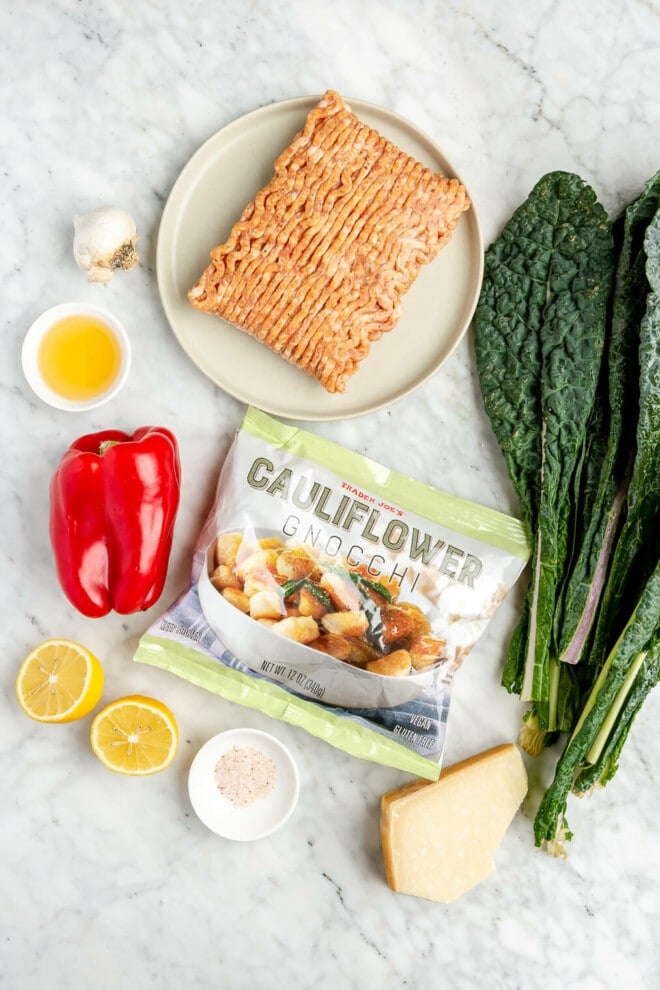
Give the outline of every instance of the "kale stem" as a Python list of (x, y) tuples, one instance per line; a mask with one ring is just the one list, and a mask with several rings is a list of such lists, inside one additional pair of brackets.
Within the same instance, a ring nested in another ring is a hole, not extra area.
[(569, 745), (574, 741), (595, 704), (600, 691), (608, 676), (611, 667), (618, 652), (619, 648), (629, 626), (626, 626), (620, 636), (604, 663), (585, 703), (579, 719), (574, 729), (569, 741)]
[(575, 664), (581, 659), (587, 639), (594, 623), (598, 606), (604, 586), (616, 531), (628, 484), (629, 471), (619, 487), (607, 518), (607, 522), (594, 573), (581, 616), (570, 641), (560, 658), (564, 662)]
[(600, 757), (616, 721), (636, 678), (638, 673), (646, 658), (646, 652), (641, 652), (635, 658), (625, 679), (614, 700), (594, 742), (585, 758), (586, 762), (591, 765), (596, 764)]
[(524, 675), (521, 693), (521, 700), (525, 701), (546, 700), (537, 696), (538, 692), (535, 689), (535, 673), (537, 620), (539, 587), (540, 583), (541, 555), (541, 530), (539, 529), (537, 535), (537, 543), (536, 552), (533, 562), (533, 572), (532, 576), (533, 590), (531, 599), (527, 646)]
[(557, 718), (560, 672), (560, 668), (558, 663), (552, 656), (549, 660), (549, 686), (548, 709), (548, 721), (547, 730), (552, 732), (557, 730), (558, 726)]

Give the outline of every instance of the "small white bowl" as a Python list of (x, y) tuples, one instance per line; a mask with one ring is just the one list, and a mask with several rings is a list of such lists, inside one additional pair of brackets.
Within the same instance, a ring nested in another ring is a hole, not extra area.
[[(275, 737), (263, 731), (240, 728), (223, 732), (213, 737), (200, 748), (193, 761), (188, 775), (188, 793), (195, 813), (206, 827), (218, 835), (237, 841), (250, 841), (266, 837), (282, 826), (291, 815), (297, 803), (299, 791), (299, 777), (296, 765), (288, 749)], [(222, 755), (234, 746), (258, 749), (272, 760), (276, 767), (275, 784), (271, 791), (245, 807), (236, 806), (224, 797), (216, 785), (215, 768)]]
[[(41, 314), (33, 323), (24, 338), (21, 355), (23, 371), (29, 385), (38, 397), (53, 407), (61, 410), (81, 412), (95, 408), (111, 399), (120, 391), (129, 374), (131, 359), (130, 341), (123, 326), (116, 317), (107, 310), (93, 304), (82, 302), (70, 302), (57, 305)], [(121, 356), (121, 365), (116, 379), (103, 393), (91, 399), (78, 401), (67, 399), (53, 391), (44, 381), (38, 366), (38, 354), (40, 345), (45, 333), (59, 320), (76, 315), (86, 315), (94, 317), (105, 323), (114, 333), (120, 346)]]

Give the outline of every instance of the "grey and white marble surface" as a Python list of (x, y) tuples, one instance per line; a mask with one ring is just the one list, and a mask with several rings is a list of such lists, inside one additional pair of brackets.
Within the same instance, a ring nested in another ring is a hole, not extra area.
[[(379, 795), (407, 779), (404, 774), (352, 758), (299, 731), (224, 701), (162, 671), (132, 663), (136, 642), (152, 617), (187, 583), (191, 551), (242, 406), (207, 380), (179, 348), (160, 306), (154, 266), (155, 239), (164, 202), (179, 172), (198, 146), (225, 123), (258, 106), (332, 87), (403, 114), (438, 141), (470, 187), (488, 244), (541, 174), (552, 169), (574, 169), (592, 183), (610, 212), (632, 198), (660, 163), (660, 12), (650, 0), (553, 0), (519, 3), (356, 0), (269, 2), (6, 0), (0, 7), (0, 255), (5, 356), (0, 373), (3, 443), (2, 735), (3, 853), (0, 869), (0, 983), (9, 990), (151, 987), (158, 988), (453, 988), (599, 990), (660, 987), (657, 928), (660, 915), (660, 691), (650, 698), (634, 725), (617, 777), (605, 791), (570, 808), (575, 835), (568, 862), (554, 860), (534, 850), (530, 824), (550, 763), (530, 764), (531, 791), (497, 855), (497, 872), (449, 908), (391, 893), (384, 881), (378, 834)], [(86, 620), (68, 605), (56, 582), (48, 540), (48, 480), (61, 454), (76, 435), (111, 426), (131, 429), (145, 422), (169, 425), (179, 437), (183, 464), (182, 501), (165, 595), (149, 615)], [(417, 392), (372, 416), (315, 426), (318, 432), (436, 486), (505, 511), (517, 511), (512, 489), (479, 399), (470, 333), (448, 363)], [(174, 767), (150, 779), (128, 779), (106, 773), (88, 747), (89, 719), (67, 726), (39, 726), (20, 714), (12, 689), (22, 655), (43, 638), (60, 635), (84, 641), (105, 663), (107, 699), (138, 692), (156, 695), (175, 711), (183, 736)], [(211, 734), (241, 724), (270, 730), (292, 748), (303, 782), (298, 808), (284, 830), (256, 844), (230, 843), (210, 834), (195, 817), (187, 799), (186, 776), (194, 753)], [(22, 337), (39, 311), (70, 298), (101, 302), (123, 319), (131, 335), (134, 359), (129, 382), (113, 403), (81, 416), (52, 410), (30, 393), (19, 368)], [(448, 763), (515, 736), (522, 706), (498, 685), (503, 652), (520, 608), (522, 585), (508, 599), (457, 677), (447, 745)], [(143, 265), (104, 287), (88, 285), (71, 258), (72, 216), (103, 204), (121, 205), (137, 219)]]

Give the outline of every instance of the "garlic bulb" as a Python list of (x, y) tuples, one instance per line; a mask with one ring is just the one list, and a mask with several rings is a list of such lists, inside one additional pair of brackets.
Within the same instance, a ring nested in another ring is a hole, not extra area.
[(87, 273), (89, 282), (106, 282), (111, 280), (114, 270), (118, 268), (129, 269), (137, 265), (140, 260), (136, 251), (137, 232), (133, 218), (122, 209), (111, 207), (102, 207), (89, 213), (74, 216), (74, 237), (73, 252), (75, 260), (81, 269)]

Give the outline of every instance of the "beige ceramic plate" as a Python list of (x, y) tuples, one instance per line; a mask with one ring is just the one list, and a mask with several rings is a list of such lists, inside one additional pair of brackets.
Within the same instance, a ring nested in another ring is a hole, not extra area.
[[(209, 139), (188, 162), (176, 182), (165, 207), (158, 236), (157, 257), (158, 284), (165, 312), (178, 340), (191, 359), (214, 382), (237, 399), (282, 417), (303, 420), (332, 420), (361, 415), (390, 404), (419, 386), (449, 358), (469, 325), (479, 295), (483, 269), (483, 247), (474, 205), (461, 219), (449, 245), (422, 272), (403, 300), (403, 314), (396, 328), (376, 342), (342, 395), (328, 395), (320, 384), (249, 336), (214, 316), (195, 311), (185, 296), (207, 265), (211, 248), (225, 241), (243, 209), (271, 178), (275, 159), (299, 131), (319, 97), (307, 97), (277, 103), (252, 112), (232, 122)], [(403, 118), (372, 104), (349, 98), (350, 107), (364, 121), (426, 165), (452, 178), (457, 174), (438, 147), (419, 130)]]

